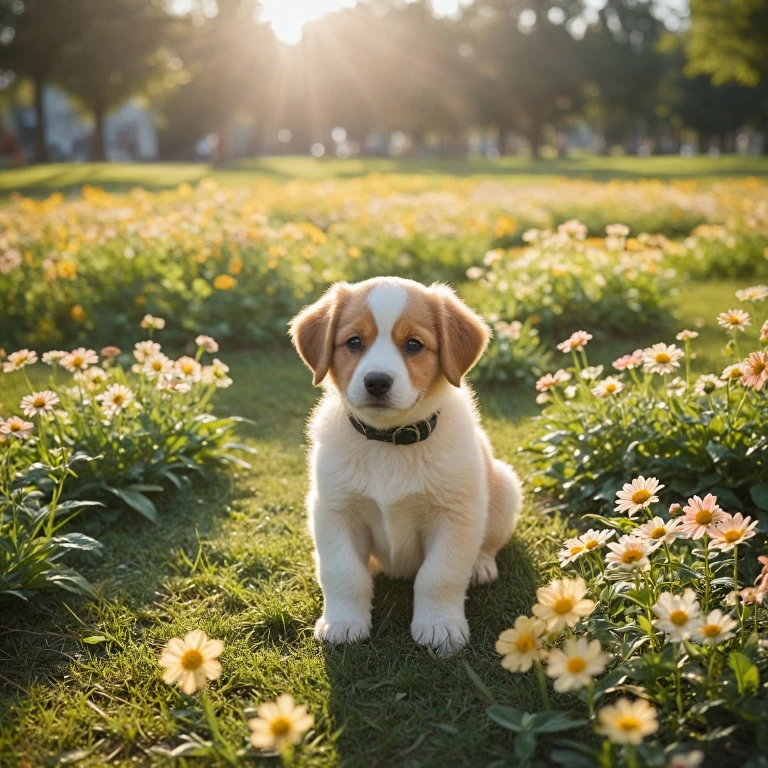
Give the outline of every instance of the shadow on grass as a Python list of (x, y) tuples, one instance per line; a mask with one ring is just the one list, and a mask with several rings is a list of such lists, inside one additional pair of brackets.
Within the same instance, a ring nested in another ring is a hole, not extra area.
[(416, 644), (409, 634), (413, 603), (413, 583), (377, 578), (375, 590), (372, 639), (334, 649), (324, 648), (324, 661), (331, 688), (329, 711), (337, 726), (344, 726), (337, 746), (344, 765), (460, 766), (487, 765), (491, 760), (510, 756), (512, 749), (512, 735), (491, 722), (484, 711), (490, 703), (471, 681), (465, 664), (470, 665), (490, 690), (496, 701), (534, 711), (540, 708), (536, 686), (525, 676), (512, 676), (502, 670), (494, 646), (499, 633), (513, 623), (516, 616), (529, 610), (534, 599), (537, 577), (535, 564), (522, 542), (514, 538), (499, 555), (500, 579), (494, 586), (469, 589), (466, 610), (471, 632), (470, 646), (455, 656), (444, 658)]

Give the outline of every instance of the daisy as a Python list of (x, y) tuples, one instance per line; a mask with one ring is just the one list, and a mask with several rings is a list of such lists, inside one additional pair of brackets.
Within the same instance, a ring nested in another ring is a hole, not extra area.
[(764, 352), (753, 352), (749, 356), (742, 364), (744, 372), (740, 382), (745, 386), (754, 388), (758, 391), (762, 389), (766, 381), (768, 381), (768, 353)]
[(154, 317), (150, 314), (146, 314), (140, 323), (140, 327), (147, 329), (162, 330), (165, 326), (165, 320), (158, 317)]
[(45, 390), (28, 395), (22, 398), (20, 407), (25, 416), (30, 417), (38, 415), (44, 415), (52, 410), (54, 406), (58, 405), (60, 401), (59, 397), (53, 391)]
[(592, 335), (582, 330), (575, 332), (566, 340), (557, 345), (557, 349), (565, 353), (571, 352), (577, 349), (585, 347), (587, 344), (593, 337)]
[(603, 652), (599, 639), (590, 641), (586, 636), (568, 638), (563, 645), (563, 649), (553, 649), (549, 651), (546, 674), (550, 677), (555, 679), (554, 688), (558, 693), (562, 693), (582, 688), (591, 684), (595, 676), (602, 674), (612, 658), (610, 654)]
[(711, 538), (713, 547), (722, 551), (732, 551), (734, 547), (755, 536), (754, 528), (759, 524), (756, 519), (753, 523), (750, 516), (744, 517), (740, 512), (732, 516), (727, 516), (722, 520), (708, 527), (707, 532)]
[(717, 321), (720, 326), (730, 331), (734, 331), (738, 330), (744, 332), (750, 324), (750, 317), (748, 313), (740, 309), (733, 309), (722, 313), (717, 317)]
[(195, 381), (199, 380), (202, 367), (193, 357), (185, 356), (178, 359), (174, 364), (173, 368), (177, 375), (183, 378), (187, 378)]
[(670, 505), (668, 512), (671, 517), (675, 517), (679, 516), (683, 514), (683, 506), (679, 503), (675, 502)]
[(543, 645), (543, 639), (546, 632), (546, 625), (544, 621), (526, 616), (519, 616), (515, 621), (514, 627), (503, 631), (495, 645), (496, 652), (502, 656), (501, 664), (503, 668), (511, 672), (527, 672), (535, 662), (547, 655)]
[(619, 394), (624, 388), (622, 382), (612, 376), (608, 376), (604, 380), (600, 382), (591, 390), (594, 395), (601, 398), (607, 398)]
[(42, 355), (42, 362), (49, 365), (53, 366), (57, 365), (62, 358), (66, 356), (66, 352), (58, 350), (53, 350), (48, 352), (47, 352)]
[(670, 395), (678, 397), (682, 396), (686, 392), (687, 384), (685, 380), (679, 377), (676, 377), (667, 384), (667, 390)]
[(544, 376), (540, 377), (535, 386), (536, 390), (540, 392), (545, 392), (562, 383), (567, 381), (572, 377), (563, 368), (552, 374), (545, 374)]
[[(762, 585), (760, 586), (750, 586), (743, 589), (738, 593), (744, 605), (761, 604), (768, 593), (768, 587)], [(732, 604), (736, 603), (734, 598), (732, 602), (726, 604)]]
[(609, 543), (608, 548), (612, 551), (606, 555), (606, 562), (611, 569), (617, 569), (627, 572), (644, 572), (650, 569), (649, 555), (660, 546), (660, 542), (651, 543), (651, 541), (634, 535), (624, 535), (616, 542)]
[(676, 339), (680, 341), (692, 340), (698, 337), (699, 333), (695, 331), (687, 330), (683, 330), (676, 335)]
[(150, 340), (146, 340), (136, 344), (134, 348), (134, 356), (139, 363), (142, 363), (149, 357), (160, 352), (162, 346), (156, 342)]
[(299, 744), (303, 736), (314, 724), (314, 717), (308, 713), (307, 705), (296, 706), (292, 694), (285, 693), (278, 696), (276, 702), (263, 703), (258, 709), (258, 717), (248, 721), (248, 725), (251, 731), (250, 741), (253, 746), (264, 751), (281, 750), (284, 746)]
[(96, 351), (80, 347), (65, 355), (60, 361), (60, 365), (67, 370), (71, 372), (82, 371), (86, 370), (89, 366), (98, 363), (98, 357)]
[(205, 632), (195, 629), (185, 635), (183, 639), (176, 637), (169, 641), (159, 658), (159, 665), (164, 669), (163, 680), (168, 685), (178, 684), (183, 693), (190, 695), (199, 689), (204, 688), (208, 680), (218, 679), (223, 669), (217, 659), (223, 651), (223, 642), (208, 638)]
[(731, 380), (741, 379), (745, 372), (745, 369), (743, 363), (738, 363), (726, 367), (721, 374), (720, 378), (726, 381)]
[(768, 298), (768, 286), (764, 285), (756, 285), (736, 292), (736, 296), (739, 301), (746, 302), (746, 301), (755, 302), (761, 301)]
[(587, 231), (587, 227), (582, 223), (576, 219), (572, 219), (558, 226), (558, 233), (564, 234), (577, 239), (582, 240), (586, 237)]
[(726, 641), (734, 636), (733, 629), (739, 626), (739, 622), (729, 615), (724, 613), (721, 610), (717, 609), (710, 612), (707, 616), (702, 619), (701, 625), (696, 628), (693, 638), (696, 641), (708, 645), (716, 645)]
[(105, 365), (112, 362), (120, 353), (121, 351), (118, 347), (114, 346), (106, 346), (101, 350), (100, 354), (104, 361)]
[(533, 614), (546, 622), (548, 632), (561, 632), (567, 626), (573, 627), (583, 617), (591, 613), (595, 606), (595, 602), (584, 597), (587, 592), (587, 585), (581, 577), (573, 579), (555, 579), (547, 586), (538, 588), (536, 595), (538, 601), (532, 608)]
[(721, 381), (720, 378), (712, 374), (707, 374), (701, 376), (698, 378), (694, 387), (694, 394), (700, 396), (710, 395), (716, 390), (725, 386), (725, 382)]
[(4, 422), (0, 422), (0, 435), (8, 437), (15, 437), (21, 440), (27, 439), (31, 434), (34, 428), (33, 424), (24, 420), (17, 416), (13, 416)]
[(187, 380), (180, 380), (169, 374), (164, 374), (159, 376), (157, 382), (157, 388), (159, 391), (176, 393), (186, 393), (190, 391), (192, 385)]
[(143, 364), (142, 372), (150, 378), (170, 372), (173, 368), (173, 361), (161, 352), (158, 352), (146, 358)]
[(628, 514), (629, 518), (633, 517), (636, 512), (650, 505), (659, 501), (656, 493), (665, 487), (655, 477), (647, 478), (640, 476), (630, 483), (624, 485), (622, 491), (617, 492), (617, 503), (614, 511)]
[(632, 534), (640, 538), (667, 543), (671, 543), (676, 538), (684, 534), (678, 529), (682, 523), (680, 519), (667, 522), (657, 516), (650, 521), (638, 527)]
[(609, 529), (599, 530), (590, 529), (585, 533), (578, 537), (578, 540), (583, 543), (587, 550), (591, 551), (602, 548), (607, 544), (608, 540), (613, 536), (615, 532)]
[(107, 372), (102, 368), (98, 366), (94, 366), (87, 369), (86, 372), (75, 374), (75, 377), (83, 382), (88, 390), (92, 391), (104, 384), (106, 384), (109, 378)]
[(604, 369), (602, 365), (596, 366), (589, 366), (585, 368), (580, 372), (579, 376), (586, 381), (592, 381), (598, 379), (602, 373)]
[(194, 340), (199, 349), (201, 346), (207, 353), (215, 353), (219, 351), (219, 345), (212, 337), (205, 335), (200, 335)]
[(667, 592), (660, 595), (657, 601), (652, 607), (652, 611), (657, 617), (654, 623), (657, 628), (665, 632), (670, 642), (680, 642), (690, 639), (692, 635), (701, 625), (701, 610), (693, 590), (687, 587), (682, 596), (672, 594)]
[(134, 394), (132, 390), (125, 386), (120, 384), (113, 384), (103, 393), (97, 397), (101, 404), (106, 415), (111, 416), (124, 410), (129, 407), (134, 400)]
[(218, 359), (214, 359), (212, 365), (204, 367), (201, 372), (201, 380), (207, 384), (213, 383), (220, 388), (227, 388), (233, 383), (231, 378), (226, 375), (230, 370), (228, 366)]
[(761, 329), (760, 336), (760, 342), (764, 342), (768, 341), (768, 320), (766, 320)]
[(602, 708), (598, 714), (601, 732), (606, 735), (611, 742), (617, 744), (624, 744), (639, 745), (645, 737), (654, 733), (658, 730), (658, 722), (655, 708), (643, 699), (637, 699), (633, 701), (625, 697), (621, 697), (613, 704)]
[(644, 368), (648, 372), (660, 374), (666, 374), (674, 372), (680, 366), (679, 360), (684, 357), (684, 351), (673, 345), (667, 345), (663, 343), (657, 343), (642, 351)]
[(584, 543), (577, 538), (573, 538), (565, 541), (563, 547), (558, 554), (558, 558), (560, 559), (561, 567), (568, 565), (576, 560), (588, 551)]
[(612, 364), (615, 369), (619, 371), (630, 370), (640, 367), (643, 362), (643, 357), (641, 349), (634, 352), (623, 356), (614, 361)]
[(682, 520), (681, 532), (695, 540), (703, 537), (709, 525), (726, 519), (726, 513), (717, 505), (717, 497), (708, 493), (703, 500), (698, 496), (689, 499), (688, 504), (683, 508), (684, 516)]
[(38, 359), (36, 352), (26, 349), (22, 349), (7, 356), (6, 360), (3, 364), (3, 371), (7, 373), (17, 371), (29, 365), (36, 363)]
[(625, 237), (629, 235), (630, 231), (629, 227), (623, 224), (617, 223), (615, 224), (611, 224), (606, 226), (605, 230), (606, 234), (610, 237)]

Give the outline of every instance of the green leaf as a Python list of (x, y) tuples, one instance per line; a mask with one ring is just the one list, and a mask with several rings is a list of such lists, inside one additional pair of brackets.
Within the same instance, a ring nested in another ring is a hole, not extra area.
[(516, 733), (520, 733), (523, 728), (523, 720), (526, 713), (511, 707), (499, 705), (494, 705), (486, 709), (487, 715), (496, 723)]
[(554, 733), (568, 730), (586, 725), (588, 721), (581, 719), (571, 719), (568, 713), (564, 712), (557, 711), (540, 713), (536, 715), (532, 729), (537, 733)]
[(157, 523), (157, 510), (153, 502), (141, 493), (126, 489), (119, 489), (108, 487), (105, 489), (112, 493), (133, 509), (153, 523)]
[(750, 487), (749, 491), (751, 497), (758, 508), (762, 510), (768, 510), (768, 483), (759, 483)]
[(486, 685), (475, 671), (469, 664), (469, 663), (463, 660), (463, 664), (471, 681), (484, 697), (493, 704), (495, 704), (495, 699), (493, 695)]
[(760, 678), (758, 669), (745, 654), (733, 650), (729, 655), (728, 663), (730, 668), (735, 672), (739, 693), (753, 695), (757, 692), (759, 685)]
[(515, 740), (514, 747), (515, 756), (523, 763), (527, 763), (534, 754), (536, 747), (536, 736), (534, 732), (530, 731), (525, 731), (518, 734)]

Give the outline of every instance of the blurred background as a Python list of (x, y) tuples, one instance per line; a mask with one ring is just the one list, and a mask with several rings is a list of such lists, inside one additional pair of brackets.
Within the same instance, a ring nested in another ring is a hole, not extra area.
[(263, 155), (310, 154), (318, 158), (366, 156), (483, 156), (492, 160), (508, 154), (563, 157), (580, 153), (641, 155), (719, 153), (762, 154), (768, 150), (768, 0), (658, 0), (260, 0), (0, 0), (0, 161), (3, 165), (71, 161), (208, 161), (216, 163)]

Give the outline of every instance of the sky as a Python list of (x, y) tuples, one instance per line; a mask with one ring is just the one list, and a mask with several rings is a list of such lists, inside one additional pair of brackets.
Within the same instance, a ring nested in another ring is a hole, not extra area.
[[(270, 23), (277, 37), (283, 42), (293, 44), (298, 43), (302, 35), (302, 25), (327, 13), (355, 5), (358, 0), (262, 0), (262, 8), (261, 19)], [(433, 9), (436, 15), (444, 16), (454, 14), (461, 5), (461, 0), (432, 0)]]

